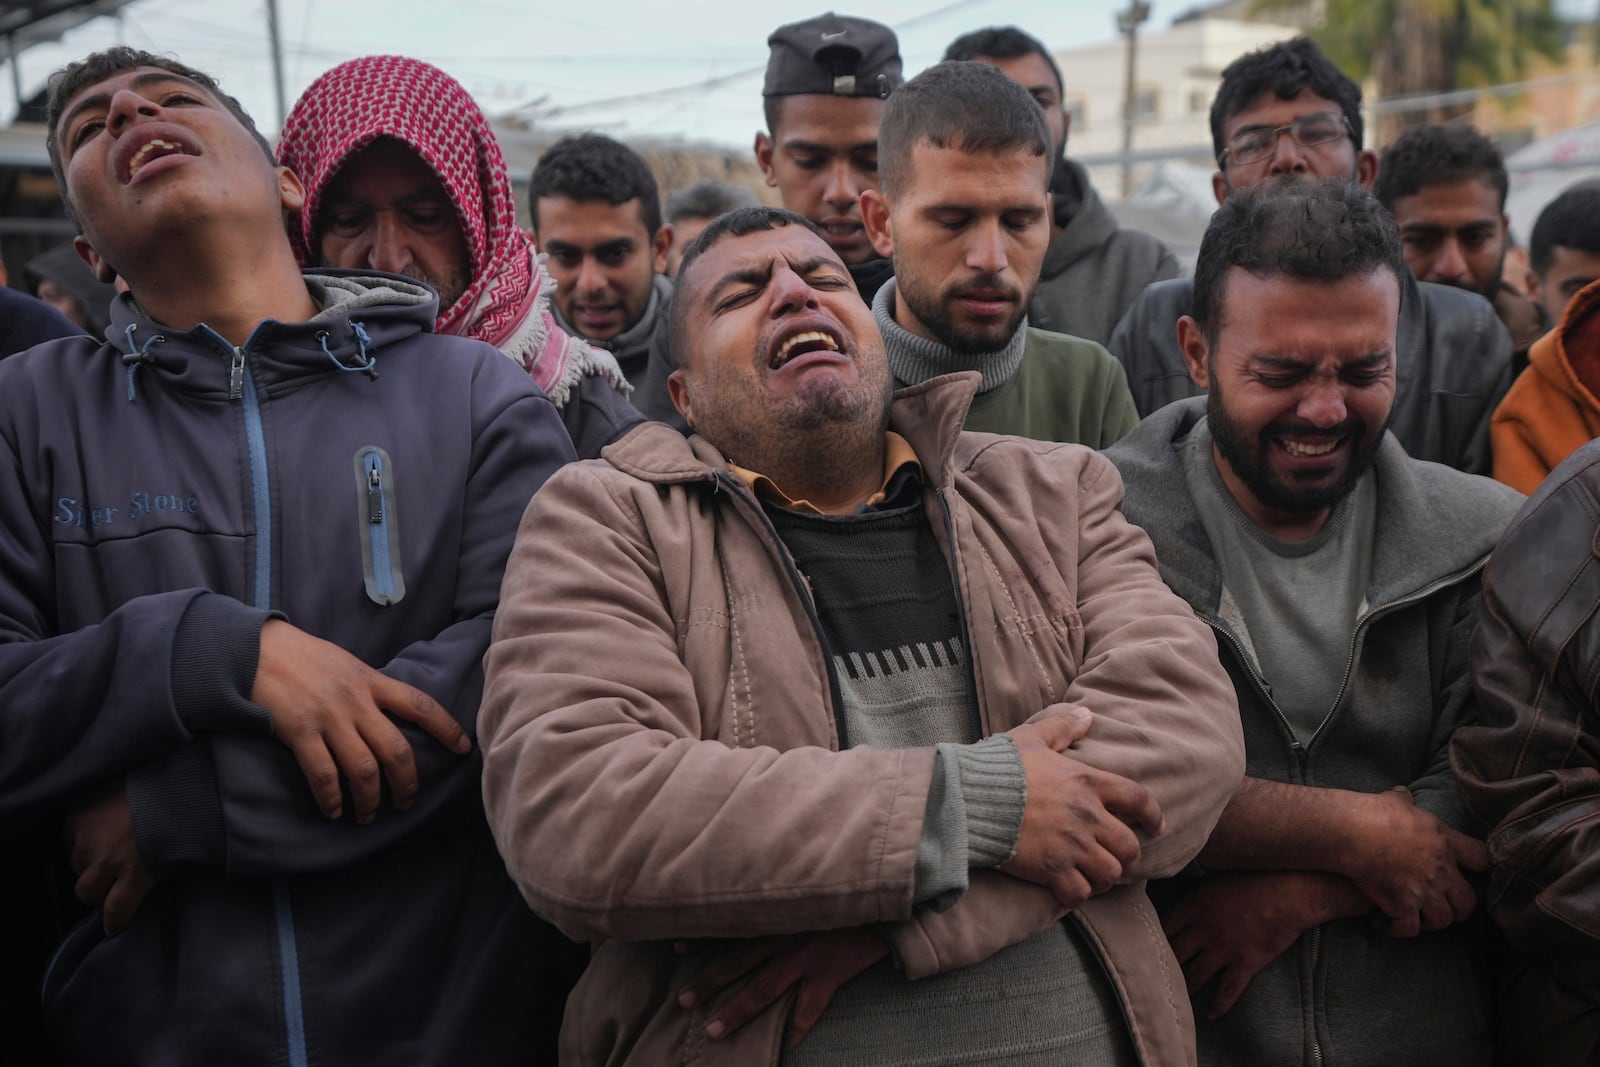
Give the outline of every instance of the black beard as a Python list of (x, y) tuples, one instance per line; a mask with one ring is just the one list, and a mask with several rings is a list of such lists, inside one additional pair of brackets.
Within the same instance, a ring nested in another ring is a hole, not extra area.
[[(1207, 401), (1208, 424), (1216, 448), (1235, 475), (1264, 507), (1288, 514), (1301, 515), (1314, 514), (1331, 507), (1349, 494), (1372, 464), (1383, 437), (1383, 431), (1368, 440), (1366, 421), (1352, 415), (1332, 429), (1322, 429), (1280, 421), (1267, 425), (1252, 441), (1233, 419), (1213, 377)], [(1326, 435), (1349, 435), (1356, 443), (1349, 464), (1339, 480), (1328, 486), (1297, 486), (1275, 480), (1269, 472), (1268, 453), (1274, 446), (1273, 437), (1315, 432)]]
[(910, 311), (940, 343), (961, 355), (978, 355), (1003, 349), (1009, 344), (1026, 317), (1031, 294), (1023, 294), (994, 278), (983, 276), (963, 285), (968, 288), (988, 288), (1005, 291), (1018, 297), (1017, 309), (1003, 327), (1003, 336), (997, 341), (987, 335), (968, 331), (957, 326), (945, 311), (945, 293), (931, 297), (916, 283), (907, 284), (909, 279), (900, 277), (897, 270), (895, 279), (897, 299), (904, 300)]

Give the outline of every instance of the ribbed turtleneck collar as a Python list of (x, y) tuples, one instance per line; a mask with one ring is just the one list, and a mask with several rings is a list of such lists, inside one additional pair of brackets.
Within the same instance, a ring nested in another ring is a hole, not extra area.
[(891, 281), (880, 288), (873, 301), (872, 310), (884, 339), (889, 366), (898, 384), (914, 385), (944, 374), (960, 371), (976, 371), (983, 376), (978, 394), (986, 393), (1008, 382), (1020, 366), (1026, 341), (1026, 318), (1019, 326), (1008, 343), (999, 350), (979, 353), (959, 353), (939, 342), (922, 338), (901, 327), (894, 319), (893, 312), (897, 286)]

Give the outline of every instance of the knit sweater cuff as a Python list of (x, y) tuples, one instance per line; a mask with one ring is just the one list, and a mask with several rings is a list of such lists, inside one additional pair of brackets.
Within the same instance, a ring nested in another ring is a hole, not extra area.
[(1016, 748), (1009, 735), (999, 734), (973, 744), (956, 746), (958, 766), (967, 827), (967, 863), (972, 868), (994, 867), (1007, 861), (1015, 852), (1026, 801), (1026, 782)]
[(282, 616), (272, 612), (256, 609), (224, 596), (209, 594), (196, 597), (180, 621), (173, 643), (172, 690), (176, 713), (191, 732), (198, 734), (234, 729), (271, 733), (270, 712), (249, 700), (259, 662), (260, 630), (269, 618)]
[(963, 800), (958, 752), (962, 746), (949, 744), (936, 745), (935, 763), (919, 842), (914, 876), (913, 897), (917, 905), (942, 910), (954, 904), (965, 891), (968, 881), (967, 817)]

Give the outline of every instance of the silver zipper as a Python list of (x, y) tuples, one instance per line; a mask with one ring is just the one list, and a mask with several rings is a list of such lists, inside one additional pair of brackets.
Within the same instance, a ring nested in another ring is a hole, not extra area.
[(381, 473), (377, 465), (372, 465), (368, 471), (367, 491), (368, 519), (369, 524), (381, 524), (384, 520)]
[(242, 398), (246, 356), (243, 347), (235, 346), (230, 366), (229, 391), (228, 396), (230, 400), (237, 400)]

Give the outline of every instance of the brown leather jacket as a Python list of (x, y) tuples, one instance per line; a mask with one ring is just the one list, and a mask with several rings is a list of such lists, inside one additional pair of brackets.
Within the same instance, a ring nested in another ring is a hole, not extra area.
[(1514, 520), (1484, 572), (1482, 617), (1471, 652), (1481, 721), (1455, 733), (1451, 758), (1467, 805), (1493, 829), (1487, 838), (1493, 865), (1488, 908), (1515, 948), (1527, 956), (1512, 985), (1503, 1015), (1505, 1062), (1549, 1065), (1594, 1063), (1600, 1058), (1600, 612), (1600, 441), (1577, 450), (1553, 472)]
[[(671, 939), (752, 936), (884, 923), (909, 979), (960, 967), (1040, 932), (1064, 914), (1046, 891), (994, 871), (974, 871), (964, 897), (942, 913), (913, 908), (913, 871), (933, 764), (933, 750), (839, 749), (828, 670), (807, 587), (756, 502), (707, 443), (652, 423), (605, 450), (603, 460), (564, 468), (531, 503), (507, 570), (479, 722), (489, 819), (513, 877), (533, 906), (573, 937), (600, 941), (588, 973), (568, 1003), (562, 1057), (569, 1064), (776, 1063), (789, 1007), (785, 1002), (724, 1041), (703, 1040), (704, 1012), (679, 1009), (674, 998), (686, 976)], [(890, 425), (909, 440), (924, 466), (928, 512), (959, 580), (984, 733), (1008, 730), (1050, 707), (1084, 704), (1096, 717), (1078, 757), (1144, 783), (1160, 803), (1168, 824), (1124, 882), (1075, 913), (1106, 966), (1146, 1065), (1193, 1062), (1192, 1019), (1181, 973), (1144, 893), (1143, 879), (1174, 873), (1199, 850), (1242, 774), (1243, 748), (1233, 692), (1209, 631), (1159, 579), (1149, 539), (1120, 515), (1121, 483), (1111, 464), (1084, 447), (959, 432), (978, 376), (939, 378), (897, 394)]]

